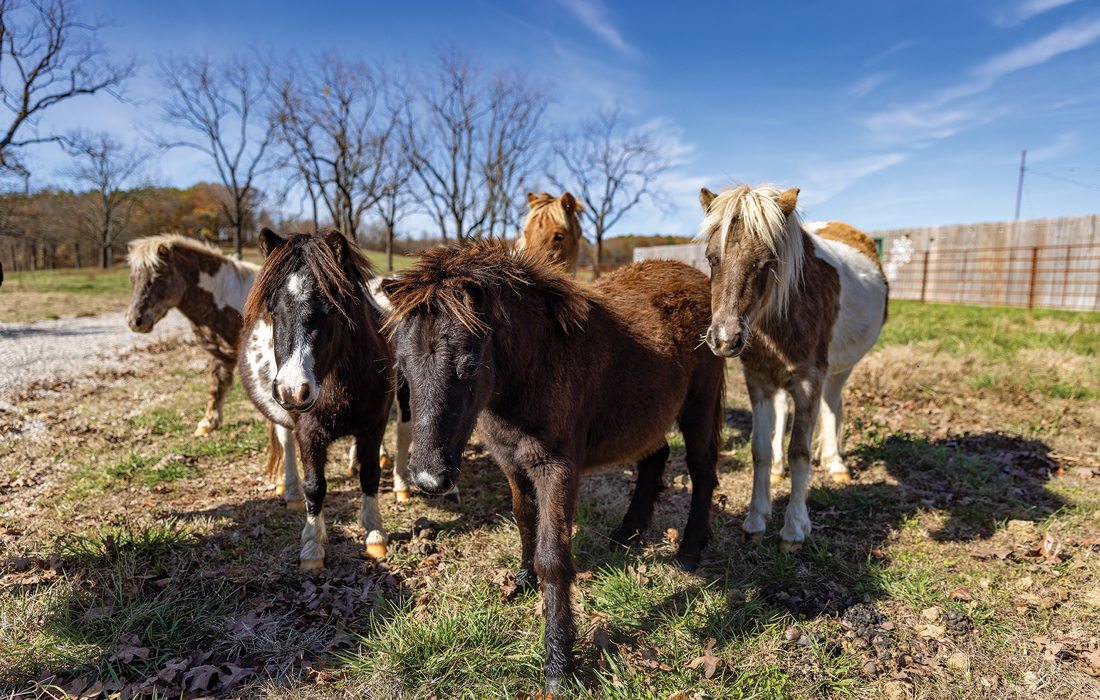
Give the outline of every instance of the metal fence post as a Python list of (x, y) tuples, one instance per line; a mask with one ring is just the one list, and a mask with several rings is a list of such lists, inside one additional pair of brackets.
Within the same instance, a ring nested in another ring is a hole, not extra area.
[(1039, 250), (1038, 247), (1033, 247), (1032, 250), (1030, 275), (1028, 295), (1028, 309), (1034, 309), (1037, 271), (1038, 255)]
[(922, 264), (922, 273), (920, 299), (921, 303), (925, 303), (926, 299), (926, 292), (928, 276), (929, 251), (924, 251), (924, 256)]

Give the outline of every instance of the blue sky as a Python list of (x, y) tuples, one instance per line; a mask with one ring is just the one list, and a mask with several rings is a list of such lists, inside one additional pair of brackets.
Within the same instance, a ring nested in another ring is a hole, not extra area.
[[(99, 96), (69, 103), (45, 118), (42, 127), (105, 129), (133, 138), (156, 123), (157, 86), (151, 71), (159, 51), (226, 53), (251, 47), (308, 54), (325, 50), (398, 64), (428, 64), (441, 46), (456, 45), (480, 66), (524, 70), (556, 97), (547, 119), (563, 125), (602, 106), (619, 104), (634, 123), (658, 127), (678, 165), (663, 179), (671, 206), (638, 208), (611, 233), (692, 233), (699, 222), (697, 189), (747, 182), (801, 187), (801, 205), (808, 219), (841, 219), (865, 229), (1011, 219), (1021, 148), (1029, 150), (1022, 218), (1100, 213), (1100, 3), (1069, 0), (784, 3), (740, 2), (651, 3), (568, 0), (387, 3), (192, 2), (162, 3), (121, 1), (85, 4), (87, 13), (113, 15), (116, 23), (103, 36), (119, 54), (131, 54), (147, 68), (127, 89), (128, 105)], [(159, 159), (152, 173), (159, 182), (182, 185), (214, 176), (200, 155), (176, 150)], [(32, 154), (39, 181), (56, 180), (65, 159), (50, 146)]]

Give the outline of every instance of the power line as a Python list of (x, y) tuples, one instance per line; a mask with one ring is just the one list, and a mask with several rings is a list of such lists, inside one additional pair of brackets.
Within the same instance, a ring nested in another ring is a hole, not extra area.
[(1041, 170), (1038, 170), (1032, 167), (1026, 167), (1027, 172), (1033, 173), (1041, 176), (1071, 184), (1084, 188), (1096, 191), (1100, 191), (1100, 186), (1080, 181), (1070, 178)]

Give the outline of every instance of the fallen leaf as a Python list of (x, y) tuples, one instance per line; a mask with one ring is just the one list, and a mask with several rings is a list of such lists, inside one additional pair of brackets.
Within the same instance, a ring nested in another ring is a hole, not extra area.
[(218, 667), (211, 665), (200, 665), (189, 670), (183, 677), (183, 684), (189, 691), (204, 690), (210, 690), (213, 677), (218, 673)]
[(936, 622), (941, 618), (943, 613), (942, 609), (937, 606), (933, 606), (923, 610), (921, 614), (922, 618), (932, 623)]
[(1061, 563), (1061, 559), (1059, 553), (1061, 549), (1061, 545), (1055, 537), (1053, 532), (1049, 530), (1044, 533), (1039, 552), (1048, 563), (1055, 564)]
[(712, 677), (716, 671), (717, 667), (721, 662), (720, 658), (714, 656), (712, 652), (717, 640), (713, 638), (708, 638), (706, 642), (704, 655), (695, 658), (687, 664), (687, 668), (694, 669), (702, 665), (704, 669), (704, 677), (708, 679)]
[(948, 657), (945, 664), (948, 668), (964, 673), (968, 672), (970, 668), (970, 658), (966, 653), (960, 652), (955, 652)]
[(678, 544), (679, 540), (679, 533), (678, 529), (673, 527), (667, 529), (665, 535), (665, 539), (669, 544), (674, 546)]

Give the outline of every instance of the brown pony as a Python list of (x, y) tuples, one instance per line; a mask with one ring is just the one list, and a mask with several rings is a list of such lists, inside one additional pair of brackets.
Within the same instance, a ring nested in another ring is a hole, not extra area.
[(819, 236), (804, 228), (796, 210), (798, 191), (742, 185), (717, 194), (703, 188), (699, 196), (704, 212), (701, 234), (712, 273), (712, 321), (705, 340), (717, 356), (740, 357), (752, 406), (753, 491), (743, 530), (753, 537), (762, 536), (771, 512), (769, 472), (782, 474), (782, 442), (788, 395), (793, 400), (794, 414), (788, 456), (791, 473), (791, 494), (780, 536), (783, 550), (796, 550), (810, 533), (811, 525), (806, 503), (810, 476), (811, 440), (816, 421), (819, 435), (819, 459), (835, 482), (851, 480), (840, 455), (841, 391), (854, 366), (875, 343), (885, 320), (888, 288), (872, 242), (861, 232), (843, 224), (824, 225)]
[(558, 198), (544, 192), (536, 193), (528, 192), (527, 197), (529, 211), (525, 221), (522, 235), (515, 246), (517, 251), (525, 250), (543, 255), (552, 262), (559, 265), (571, 274), (575, 274), (582, 236), (579, 215), (584, 209), (568, 191)]
[(325, 469), (329, 444), (342, 436), (354, 436), (363, 502), (359, 519), (367, 535), (367, 556), (384, 556), (388, 539), (377, 503), (380, 476), (379, 453), (393, 397), (393, 362), (389, 345), (379, 332), (380, 318), (367, 299), (366, 284), (371, 274), (369, 263), (354, 244), (338, 232), (293, 235), (286, 239), (265, 228), (260, 235), (260, 249), (266, 258), (246, 303), (239, 364), (243, 387), (257, 408), (284, 431), (291, 429), (300, 451), (304, 475), (303, 486), (307, 522), (301, 537), (300, 563), (304, 571), (323, 567), (327, 530), (322, 507), (326, 491)]
[(427, 492), (445, 491), (457, 480), (463, 449), (476, 423), (480, 436), (509, 481), (521, 542), (521, 566), (515, 580), (523, 587), (541, 583), (545, 604), (545, 667), (547, 691), (554, 692), (573, 667), (574, 624), (570, 588), (574, 576), (571, 537), (580, 476), (596, 468), (637, 461), (638, 479), (629, 507), (612, 541), (625, 544), (638, 539), (649, 523), (669, 452), (664, 433), (677, 421), (683, 434), (694, 493), (677, 560), (686, 569), (696, 568), (707, 540), (722, 416), (724, 362), (705, 349), (699, 339), (709, 320), (709, 286), (705, 275), (677, 261), (647, 261), (628, 266), (590, 286), (577, 283), (539, 256), (515, 254), (487, 243), (425, 251), (414, 268), (383, 284), (393, 306), (390, 326), (400, 370), (410, 381), (414, 439), (411, 467), (414, 483)]

